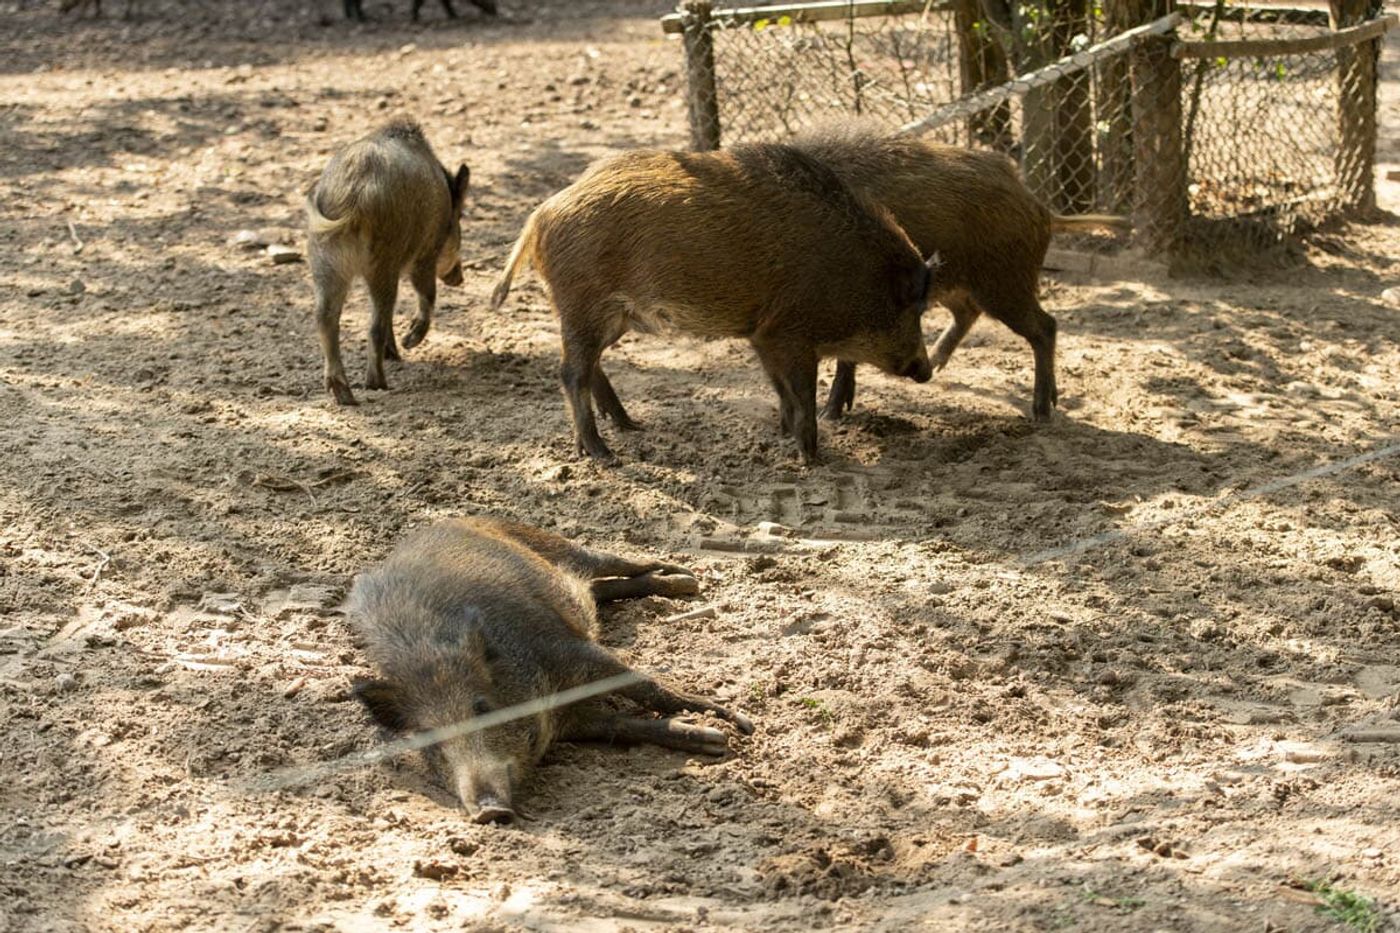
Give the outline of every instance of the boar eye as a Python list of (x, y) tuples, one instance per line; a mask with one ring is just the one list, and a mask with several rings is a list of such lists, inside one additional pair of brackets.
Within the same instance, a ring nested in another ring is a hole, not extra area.
[(483, 698), (477, 698), (473, 704), (473, 713), (478, 716), (483, 716), (492, 712), (493, 708), (491, 704)]

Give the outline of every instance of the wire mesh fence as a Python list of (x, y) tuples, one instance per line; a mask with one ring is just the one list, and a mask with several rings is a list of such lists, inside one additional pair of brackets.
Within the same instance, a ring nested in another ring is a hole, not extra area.
[[(1132, 216), (1137, 246), (1154, 255), (1210, 253), (1229, 241), (1251, 248), (1275, 244), (1369, 201), (1374, 150), (1377, 39), (1396, 19), (1369, 5), (1335, 28), (1324, 9), (1186, 5), (1155, 19), (1128, 23), (1121, 3), (1104, 6), (1082, 0), (998, 5), (1002, 0), (852, 0), (725, 9), (690, 0), (662, 25), (686, 37), (693, 144), (699, 149), (743, 141), (780, 140), (827, 119), (856, 116), (945, 143), (1000, 150), (1015, 159), (1030, 190), (1057, 213), (1108, 213)], [(1119, 241), (1078, 237), (1073, 246), (1117, 249)]]

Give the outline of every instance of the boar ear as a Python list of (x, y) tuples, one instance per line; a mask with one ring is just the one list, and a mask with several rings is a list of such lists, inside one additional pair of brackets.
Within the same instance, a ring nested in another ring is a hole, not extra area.
[(460, 164), (452, 183), (452, 188), (454, 200), (460, 203), (463, 199), (468, 191), (470, 178), (470, 170), (466, 164)]
[(922, 285), (918, 300), (925, 303), (928, 299), (942, 262), (936, 251), (924, 262), (924, 270), (921, 277)]
[(398, 689), (392, 684), (383, 680), (372, 679), (356, 681), (352, 687), (352, 693), (365, 707), (375, 722), (385, 729), (394, 732), (405, 732), (410, 730), (410, 724), (401, 703)]

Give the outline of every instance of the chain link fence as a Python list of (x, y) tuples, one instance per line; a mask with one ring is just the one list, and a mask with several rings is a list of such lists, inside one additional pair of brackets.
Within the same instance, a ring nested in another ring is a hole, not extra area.
[[(1186, 4), (1131, 23), (1122, 2), (1101, 6), (1094, 0), (1040, 0), (1002, 5), (1002, 0), (851, 0), (730, 8), (689, 0), (662, 27), (685, 38), (692, 143), (697, 149), (744, 141), (780, 140), (820, 121), (852, 115), (944, 143), (1000, 150), (1016, 160), (1031, 191), (1057, 213), (1113, 213), (1133, 218), (1135, 246), (1150, 256), (1222, 260), (1234, 245), (1251, 252), (1281, 243), (1347, 211), (1372, 205), (1378, 39), (1396, 18), (1381, 15), (1376, 0), (1333, 0), (1351, 11), (1336, 28), (1325, 9)], [(1122, 239), (1076, 236), (1063, 245), (1098, 250), (1122, 248)]]

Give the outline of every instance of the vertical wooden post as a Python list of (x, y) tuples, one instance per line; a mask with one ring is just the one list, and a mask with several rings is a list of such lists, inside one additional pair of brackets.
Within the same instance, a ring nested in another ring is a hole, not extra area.
[[(1113, 57), (1097, 67), (1095, 86), (1097, 115), (1101, 124), (1106, 124), (1106, 132), (1099, 137), (1101, 175), (1099, 181), (1100, 200), (1104, 208), (1113, 213), (1127, 214), (1131, 212), (1134, 177), (1131, 125), (1131, 82), (1129, 58), (1126, 54)], [(1107, 36), (1112, 37), (1144, 22), (1141, 13), (1141, 4), (1132, 0), (1106, 0), (1104, 7), (1104, 23)]]
[[(1057, 211), (1080, 212), (1093, 208), (1094, 166), (1092, 119), (1086, 74), (1074, 74), (1050, 84), (1029, 89), (1022, 97), (1021, 165), (1024, 178), (1031, 191)], [(1007, 27), (1004, 32), (1015, 69), (1022, 73), (1038, 68), (1068, 53), (1074, 34), (1087, 30), (1088, 4), (1083, 0), (1013, 0), (1006, 9)]]
[[(1055, 83), (1055, 115), (1056, 175), (1062, 209), (1074, 213), (1091, 212), (1095, 202), (1094, 122), (1090, 98), (1090, 75), (1082, 70)], [(1055, 0), (1047, 5), (1051, 11), (1054, 53), (1056, 57), (1070, 53), (1075, 35), (1089, 33), (1089, 6), (1086, 0)]]
[[(1132, 129), (1134, 160), (1133, 222), (1138, 243), (1151, 255), (1170, 254), (1177, 250), (1183, 237), (1187, 214), (1187, 167), (1184, 162), (1182, 140), (1182, 85), (1180, 63), (1170, 54), (1175, 35), (1170, 34), (1148, 37), (1135, 45), (1129, 54), (1132, 77)], [(1150, 2), (1152, 19), (1171, 12), (1171, 0)]]
[[(1377, 136), (1377, 63), (1380, 39), (1375, 39), (1337, 49), (1338, 75), (1338, 146), (1335, 161), (1338, 190), (1343, 207), (1350, 210), (1371, 211), (1376, 207), (1374, 171)], [(1329, 0), (1333, 28), (1338, 29), (1360, 24), (1379, 14), (1379, 4), (1373, 0)]]
[[(1010, 78), (1006, 53), (1000, 44), (993, 38), (988, 20), (984, 19), (979, 0), (953, 0), (955, 28), (959, 48), (960, 94), (972, 94), (986, 87), (1003, 83)], [(1009, 105), (1003, 102), (987, 111), (968, 117), (967, 130), (969, 142), (989, 146), (1001, 152), (1009, 152), (1013, 144), (1010, 124), (1011, 114)]]
[(714, 42), (711, 27), (712, 3), (708, 0), (684, 0), (680, 8), (684, 16), (683, 39), (686, 60), (688, 109), (692, 150), (703, 151), (719, 149), (721, 140), (714, 56)]

